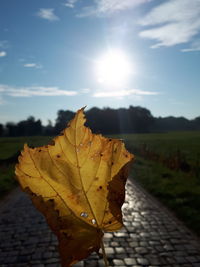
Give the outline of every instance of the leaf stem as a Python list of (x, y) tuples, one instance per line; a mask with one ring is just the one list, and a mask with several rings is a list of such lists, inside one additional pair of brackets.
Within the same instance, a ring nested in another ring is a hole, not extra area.
[(102, 237), (101, 243), (101, 247), (104, 261), (105, 265), (105, 267), (109, 267), (108, 262), (106, 255), (105, 249), (104, 246), (103, 239)]

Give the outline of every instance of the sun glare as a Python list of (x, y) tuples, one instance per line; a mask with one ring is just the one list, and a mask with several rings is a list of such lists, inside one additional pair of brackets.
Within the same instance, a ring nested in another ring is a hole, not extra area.
[(131, 73), (131, 67), (129, 61), (127, 57), (123, 51), (119, 50), (111, 50), (99, 58), (96, 63), (96, 68), (97, 78), (98, 82), (106, 85), (117, 86), (125, 85), (126, 84)]

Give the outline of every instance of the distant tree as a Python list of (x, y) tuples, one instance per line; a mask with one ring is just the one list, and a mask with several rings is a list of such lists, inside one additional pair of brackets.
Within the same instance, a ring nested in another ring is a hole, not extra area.
[(120, 107), (117, 111), (117, 114), (119, 122), (119, 133), (132, 133), (133, 131), (133, 125), (132, 123), (130, 114), (129, 109), (121, 108)]
[(6, 129), (7, 135), (11, 137), (12, 136), (17, 136), (18, 134), (17, 128), (16, 124), (12, 122), (8, 122), (7, 124), (6, 122)]
[(120, 131), (119, 123), (119, 119), (118, 114), (116, 109), (106, 108), (104, 108), (103, 111), (103, 115), (104, 117), (102, 121), (103, 121), (103, 127), (102, 132), (108, 134), (112, 134), (119, 133)]
[(54, 135), (55, 131), (52, 123), (51, 120), (48, 120), (48, 124), (47, 125), (43, 127), (43, 131), (44, 135), (49, 136), (50, 136)]
[(163, 117), (165, 118), (160, 117), (156, 119), (156, 128), (157, 130), (162, 132), (163, 131), (183, 131), (192, 130), (192, 125), (191, 121), (183, 117), (176, 117), (170, 116), (168, 117)]
[(4, 132), (4, 128), (3, 124), (0, 124), (0, 136), (3, 136)]
[(41, 135), (42, 133), (42, 127), (41, 120), (37, 120), (37, 122), (33, 116), (31, 116), (26, 119), (28, 120), (20, 121), (17, 125), (17, 132), (18, 136), (28, 136)]
[(132, 132), (141, 133), (145, 133), (153, 131), (155, 120), (151, 113), (148, 109), (139, 106), (135, 107), (131, 106), (129, 108), (129, 113), (131, 124), (131, 130)]
[(103, 133), (102, 130), (103, 127), (104, 129), (104, 118), (102, 110), (96, 107), (94, 107), (92, 108), (86, 112), (87, 122), (86, 121), (86, 126), (90, 127), (93, 132), (96, 133)]
[[(86, 115), (87, 119), (86, 126), (90, 127), (94, 133), (110, 134), (127, 133), (144, 133), (155, 132), (178, 131), (196, 130), (200, 130), (200, 116), (192, 120), (189, 120), (183, 117), (175, 117), (171, 116), (162, 118), (161, 116), (157, 118), (153, 116), (149, 110), (143, 107), (137, 106), (129, 106), (129, 108), (124, 108), (114, 109), (107, 107), (102, 109), (95, 107), (91, 108), (90, 110), (86, 111)], [(11, 136), (21, 136), (40, 135), (42, 134), (51, 136), (59, 134), (62, 130), (66, 128), (68, 122), (74, 117), (75, 113), (69, 110), (58, 110), (55, 126), (54, 127), (49, 119), (47, 126), (42, 126), (41, 120), (37, 120), (32, 116), (28, 117), (28, 118), (17, 123), (8, 122), (4, 128), (2, 124), (0, 124), (0, 136), (4, 135)]]
[(200, 130), (200, 116), (198, 117), (194, 118), (196, 119), (191, 120), (192, 128), (195, 130)]
[(151, 114), (150, 111), (144, 108), (130, 106), (129, 109), (122, 108), (118, 109), (105, 108), (101, 110), (101, 109), (95, 107), (87, 111), (87, 123), (91, 128), (95, 132), (100, 132), (104, 134), (126, 133), (141, 132), (148, 132), (152, 131), (154, 123), (154, 118)]
[(67, 110), (66, 111), (62, 110), (59, 110), (57, 114), (56, 122), (55, 127), (55, 133), (57, 134), (61, 132), (62, 130), (66, 128), (68, 122), (74, 117), (75, 113), (71, 111)]

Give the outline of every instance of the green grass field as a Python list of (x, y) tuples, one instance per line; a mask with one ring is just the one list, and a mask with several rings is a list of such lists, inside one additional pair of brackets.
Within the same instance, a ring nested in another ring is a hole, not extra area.
[[(199, 210), (200, 204), (200, 132), (172, 132), (170, 133), (146, 134), (115, 135), (111, 137), (124, 139), (126, 146), (136, 157), (131, 173), (132, 178), (137, 180), (141, 184), (150, 192), (171, 209), (193, 230), (200, 236), (200, 214)], [(23, 148), (23, 144), (26, 143), (30, 146), (38, 146), (48, 144), (51, 138), (47, 137), (22, 137), (18, 138), (0, 138), (0, 161), (10, 157)], [(0, 164), (0, 196), (5, 194), (17, 184), (14, 178), (14, 164)], [(189, 169), (185, 169), (177, 168), (177, 162), (182, 164), (182, 161), (188, 164)], [(167, 163), (174, 163), (172, 166)], [(145, 146), (145, 155), (143, 152)], [(171, 168), (175, 165), (176, 168)]]
[(30, 146), (41, 146), (48, 143), (51, 139), (52, 138), (41, 136), (36, 136), (32, 137), (16, 137), (10, 138), (8, 137), (4, 138), (0, 138), (0, 159), (4, 159), (8, 158), (12, 156), (17, 152), (22, 150), (25, 143), (26, 143)]
[(154, 152), (167, 157), (177, 153), (178, 149), (184, 155), (187, 161), (193, 165), (200, 162), (200, 131), (194, 132), (173, 132), (165, 133), (139, 134), (119, 135), (118, 137), (125, 140), (128, 148), (134, 150), (134, 148), (139, 148), (143, 145), (146, 144), (150, 150)]

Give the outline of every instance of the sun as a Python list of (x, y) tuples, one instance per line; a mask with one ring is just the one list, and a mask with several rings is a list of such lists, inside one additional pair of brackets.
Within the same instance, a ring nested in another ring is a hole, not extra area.
[(131, 73), (131, 66), (129, 62), (128, 58), (124, 52), (120, 50), (110, 50), (99, 58), (96, 62), (96, 73), (98, 82), (106, 85), (115, 86), (121, 86), (126, 84)]

